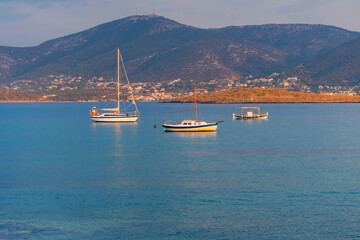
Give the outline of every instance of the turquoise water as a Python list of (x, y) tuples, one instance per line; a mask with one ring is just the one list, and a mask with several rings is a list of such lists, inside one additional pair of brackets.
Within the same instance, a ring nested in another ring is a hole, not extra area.
[[(0, 105), (0, 239), (297, 239), (360, 238), (360, 104), (261, 104), (262, 111), (269, 111), (269, 119), (260, 121), (232, 120), (232, 112), (238, 110), (232, 105), (199, 105), (199, 120), (215, 121), (224, 120), (219, 126), (218, 133), (163, 133), (161, 126), (163, 120), (178, 120), (191, 117), (191, 113), (167, 115), (167, 112), (192, 108), (192, 104), (173, 104), (139, 103), (143, 123), (133, 124), (113, 124), (91, 123), (88, 116), (92, 103), (20, 103)], [(104, 103), (97, 103), (96, 107), (109, 107)]]

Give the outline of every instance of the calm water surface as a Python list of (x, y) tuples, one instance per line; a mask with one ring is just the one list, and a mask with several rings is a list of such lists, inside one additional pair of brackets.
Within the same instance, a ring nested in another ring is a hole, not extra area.
[[(222, 120), (217, 133), (163, 133), (161, 126), (163, 120), (180, 120), (191, 117), (192, 113), (170, 114), (166, 112), (192, 108), (192, 104), (173, 104), (139, 103), (143, 123), (127, 124), (113, 124), (91, 123), (88, 116), (92, 103), (20, 103), (0, 105), (0, 239), (315, 239), (360, 238), (360, 104), (276, 104), (261, 105), (263, 111), (269, 111), (269, 120), (249, 121), (232, 120), (232, 112), (237, 110), (234, 105), (199, 105), (199, 120), (215, 121)], [(106, 103), (97, 103), (98, 108), (113, 106)]]

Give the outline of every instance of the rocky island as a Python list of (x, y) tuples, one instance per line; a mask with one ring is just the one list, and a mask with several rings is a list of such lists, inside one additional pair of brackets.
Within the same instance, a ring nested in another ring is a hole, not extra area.
[[(355, 103), (360, 102), (360, 96), (339, 95), (335, 95), (312, 93), (295, 92), (286, 90), (275, 89), (261, 88), (243, 88), (237, 89), (225, 90), (203, 94), (197, 95), (197, 101), (201, 103)], [(178, 98), (162, 102), (174, 102), (182, 103), (193, 102), (194, 100), (193, 96), (184, 97)]]

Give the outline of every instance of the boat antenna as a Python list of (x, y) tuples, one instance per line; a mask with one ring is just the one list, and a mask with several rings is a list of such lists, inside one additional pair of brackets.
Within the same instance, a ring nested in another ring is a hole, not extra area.
[(195, 110), (195, 122), (197, 122), (197, 106), (196, 97), (196, 93), (195, 80), (194, 83), (194, 96)]
[(119, 49), (118, 49), (122, 65), (126, 79), (130, 90), (130, 94), (132, 98), (132, 102), (135, 106), (136, 112), (139, 113), (135, 100), (133, 94), (133, 89), (130, 84), (127, 74), (124, 64), (122, 56)]
[(118, 48), (117, 61), (117, 102), (118, 100), (117, 112), (120, 113), (120, 86), (119, 82), (120, 78), (120, 63), (119, 58), (120, 54), (120, 50)]

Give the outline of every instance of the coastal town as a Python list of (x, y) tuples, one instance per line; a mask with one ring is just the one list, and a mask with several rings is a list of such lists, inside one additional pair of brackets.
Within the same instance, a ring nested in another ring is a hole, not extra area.
[[(223, 90), (243, 88), (264, 88), (281, 89), (309, 93), (319, 93), (331, 95), (348, 95), (355, 96), (360, 94), (360, 86), (347, 87), (345, 86), (336, 86), (320, 85), (311, 87), (303, 83), (299, 77), (291, 77), (281, 78), (279, 73), (274, 73), (266, 77), (258, 78), (249, 76), (244, 79), (239, 79), (232, 77), (221, 79), (216, 79), (205, 82), (197, 81), (197, 91), (199, 94)], [(115, 79), (106, 79), (103, 77), (93, 77), (89, 79), (79, 76), (76, 77), (60, 74), (58, 75), (50, 75), (45, 78), (41, 78), (37, 80), (20, 80), (14, 81), (8, 84), (4, 84), (0, 87), (8, 89), (35, 92), (42, 94), (46, 98), (51, 98), (63, 92), (74, 92), (82, 90), (96, 90), (100, 92), (104, 91), (102, 99), (112, 100), (112, 97), (107, 98), (106, 94), (110, 91), (105, 91), (117, 88)], [(136, 101), (142, 101), (146, 102), (167, 100), (180, 97), (189, 96), (193, 95), (192, 85), (191, 81), (178, 78), (170, 81), (158, 82), (135, 82), (130, 85), (126, 84), (121, 84), (121, 90), (125, 95), (133, 91)], [(88, 96), (87, 100), (97, 101), (101, 99), (95, 97)]]

